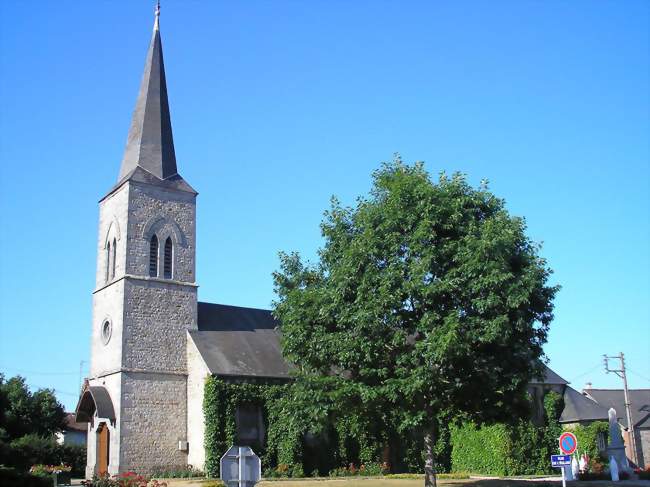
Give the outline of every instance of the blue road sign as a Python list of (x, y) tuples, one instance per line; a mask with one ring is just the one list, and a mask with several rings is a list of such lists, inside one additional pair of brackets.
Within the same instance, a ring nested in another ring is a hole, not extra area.
[(571, 456), (569, 455), (551, 455), (551, 461), (552, 467), (557, 467), (570, 466), (571, 464)]
[(573, 433), (569, 432), (563, 432), (559, 439), (559, 447), (562, 454), (568, 455), (572, 455), (576, 451), (577, 447), (577, 438)]

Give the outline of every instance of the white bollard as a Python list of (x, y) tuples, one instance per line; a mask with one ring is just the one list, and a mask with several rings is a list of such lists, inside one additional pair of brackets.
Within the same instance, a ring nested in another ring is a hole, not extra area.
[(610, 456), (610, 466), (611, 480), (614, 481), (619, 481), (619, 472), (617, 463), (613, 456)]

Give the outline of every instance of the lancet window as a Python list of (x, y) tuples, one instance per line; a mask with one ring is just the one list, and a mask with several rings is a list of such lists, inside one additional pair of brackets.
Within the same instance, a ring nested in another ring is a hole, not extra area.
[(158, 273), (158, 239), (156, 235), (151, 236), (150, 244), (149, 267), (149, 275), (152, 277), (157, 277)]
[(173, 245), (172, 241), (170, 237), (168, 237), (165, 242), (164, 251), (164, 279), (171, 279), (172, 277), (173, 250)]

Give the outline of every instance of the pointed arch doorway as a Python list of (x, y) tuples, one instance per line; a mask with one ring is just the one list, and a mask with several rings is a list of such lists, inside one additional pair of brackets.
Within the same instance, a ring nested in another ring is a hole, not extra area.
[(100, 476), (108, 474), (108, 469), (110, 450), (110, 434), (109, 429), (106, 423), (102, 423), (98, 426), (97, 433), (97, 472)]
[[(116, 420), (113, 405), (107, 389), (102, 386), (92, 386), (86, 385), (79, 400), (76, 411), (76, 421), (89, 423), (88, 436), (88, 463), (86, 467), (86, 474), (89, 479), (94, 474), (108, 474), (110, 451), (110, 426), (115, 426)], [(116, 458), (111, 468), (116, 471), (120, 467)], [(93, 428), (95, 423), (97, 427)]]

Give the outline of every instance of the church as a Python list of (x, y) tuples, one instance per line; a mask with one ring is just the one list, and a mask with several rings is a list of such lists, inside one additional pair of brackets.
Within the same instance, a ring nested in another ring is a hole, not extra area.
[[(224, 381), (284, 384), (291, 380), (290, 366), (282, 356), (277, 323), (268, 310), (199, 302), (196, 278), (196, 190), (180, 175), (174, 147), (159, 25), (160, 11), (157, 7), (143, 75), (116, 184), (99, 200), (96, 278), (93, 299), (90, 372), (76, 407), (76, 421), (87, 425), (87, 479), (98, 473), (113, 475), (130, 470), (149, 475), (161, 467), (186, 469), (190, 466), (203, 471), (206, 462), (203, 402), (206, 379), (214, 376)], [(567, 382), (547, 367), (545, 378), (529, 383), (529, 393), (538, 415), (543, 411), (543, 397), (551, 389), (564, 397), (565, 407), (559, 422), (571, 425), (607, 419), (607, 411), (568, 386)], [(250, 405), (238, 405), (233, 412), (237, 438), (249, 444), (265, 444), (265, 422), (260, 408)]]
[[(150, 474), (158, 465), (202, 468), (204, 463), (203, 389), (206, 376), (215, 375), (244, 379), (252, 377), (283, 381), (289, 380), (289, 367), (282, 358), (276, 325), (270, 311), (198, 302), (195, 262), (196, 248), (196, 191), (180, 175), (174, 148), (157, 7), (153, 31), (140, 88), (117, 181), (99, 202), (96, 279), (93, 300), (90, 372), (77, 406), (76, 420), (87, 424), (88, 446), (86, 476), (133, 471)], [(251, 435), (262, 435), (260, 412), (238, 411), (238, 424)]]

